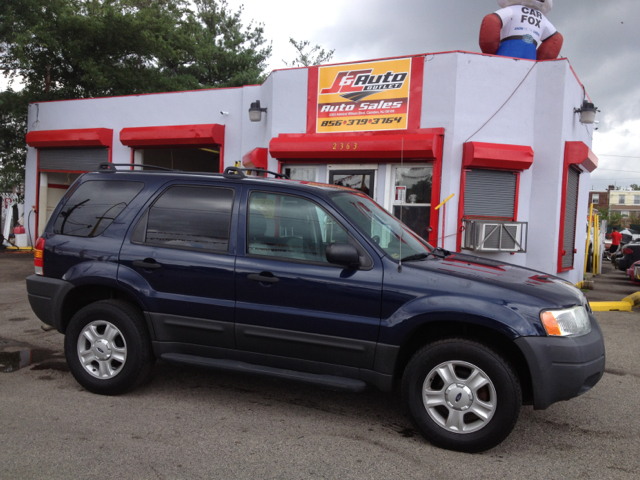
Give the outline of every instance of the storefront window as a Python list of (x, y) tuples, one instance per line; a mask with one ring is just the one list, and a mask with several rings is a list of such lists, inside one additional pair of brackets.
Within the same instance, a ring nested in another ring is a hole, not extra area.
[(329, 183), (355, 189), (360, 191), (372, 198), (374, 198), (375, 179), (375, 170), (331, 170), (330, 173)]
[(394, 168), (393, 214), (420, 236), (426, 240), (429, 236), (433, 167), (430, 165), (422, 166), (402, 167), (398, 166)]
[(377, 244), (388, 254), (396, 260), (409, 258), (419, 254), (432, 251), (430, 246), (399, 222), (385, 210), (363, 193), (351, 193), (342, 192), (331, 195), (332, 199), (340, 208), (362, 231), (368, 237)]
[(282, 172), (290, 178), (290, 179), (297, 180), (313, 182), (317, 182), (318, 171), (318, 167), (308, 166), (285, 166)]

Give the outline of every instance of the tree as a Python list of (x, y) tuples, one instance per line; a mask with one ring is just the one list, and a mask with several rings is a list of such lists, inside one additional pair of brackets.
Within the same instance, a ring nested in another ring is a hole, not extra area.
[(288, 67), (294, 68), (295, 67), (305, 67), (323, 64), (329, 62), (332, 58), (335, 50), (326, 51), (318, 45), (316, 45), (309, 49), (310, 43), (309, 41), (302, 41), (298, 42), (291, 37), (289, 41), (297, 51), (297, 57), (293, 61), (289, 63), (283, 60), (283, 63)]
[(603, 206), (601, 207), (597, 207), (598, 214), (601, 220), (606, 220), (609, 226), (620, 226), (622, 219), (622, 214), (614, 210), (612, 210), (607, 206)]
[(633, 191), (640, 191), (640, 186), (636, 184), (631, 184), (630, 187)]
[(11, 90), (0, 92), (0, 192), (10, 192), (14, 187), (24, 184), (24, 163), (26, 156), (26, 149), (25, 138), (27, 131), (27, 110), (28, 102), (26, 96), (21, 92), (15, 92)]
[(0, 181), (9, 184), (20, 179), (26, 157), (25, 143), (27, 106), (29, 102), (235, 86), (261, 83), (265, 75), (266, 62), (272, 51), (263, 36), (263, 26), (250, 23), (245, 29), (240, 20), (242, 10), (230, 11), (226, 0), (49, 0), (2, 0), (0, 11), (0, 71), (11, 81), (22, 77), (24, 84), (23, 92), (2, 92), (0, 139), (2, 146), (0, 153)]

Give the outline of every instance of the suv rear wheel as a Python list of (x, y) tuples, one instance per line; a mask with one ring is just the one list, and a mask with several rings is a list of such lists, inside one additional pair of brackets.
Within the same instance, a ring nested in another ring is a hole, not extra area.
[(117, 300), (106, 300), (91, 304), (83, 308), (73, 316), (66, 332), (65, 341), (65, 355), (71, 371), (78, 382), (86, 389), (94, 393), (109, 395), (120, 394), (145, 382), (150, 376), (155, 359), (152, 352), (149, 335), (140, 312), (128, 303)]
[(402, 381), (403, 402), (415, 426), (426, 439), (438, 447), (471, 453), (488, 450), (503, 441), (510, 433), (516, 424), (522, 401), (520, 384), (511, 366), (498, 354), (485, 345), (464, 339), (447, 339), (425, 346), (414, 355), (405, 370)]

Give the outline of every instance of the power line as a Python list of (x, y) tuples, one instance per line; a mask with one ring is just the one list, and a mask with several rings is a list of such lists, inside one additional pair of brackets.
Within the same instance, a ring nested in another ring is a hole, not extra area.
[(621, 177), (615, 178), (608, 178), (591, 177), (591, 180), (596, 181), (617, 181), (626, 180), (624, 181), (632, 180), (636, 180), (640, 179), (640, 177), (620, 178)]
[(598, 170), (601, 170), (616, 171), (630, 173), (640, 173), (640, 171), (635, 171), (616, 169), (598, 168)]

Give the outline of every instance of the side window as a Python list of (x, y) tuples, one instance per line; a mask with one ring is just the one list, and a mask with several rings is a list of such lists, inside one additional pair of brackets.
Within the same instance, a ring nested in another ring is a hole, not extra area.
[(217, 252), (227, 252), (234, 195), (234, 190), (226, 188), (191, 186), (177, 186), (170, 188), (160, 196), (137, 225), (132, 235), (131, 242), (177, 248), (184, 248)]
[(323, 209), (311, 201), (298, 197), (260, 192), (254, 192), (250, 195), (248, 226), (248, 254), (273, 257), (317, 263), (327, 263), (325, 252), (327, 246), (333, 243), (346, 243), (350, 240), (345, 229), (340, 225)]
[(64, 207), (55, 220), (53, 227), (54, 233), (58, 234), (82, 237), (93, 237), (101, 235), (143, 188), (144, 184), (140, 182), (118, 181), (87, 181), (80, 185), (71, 195)]

